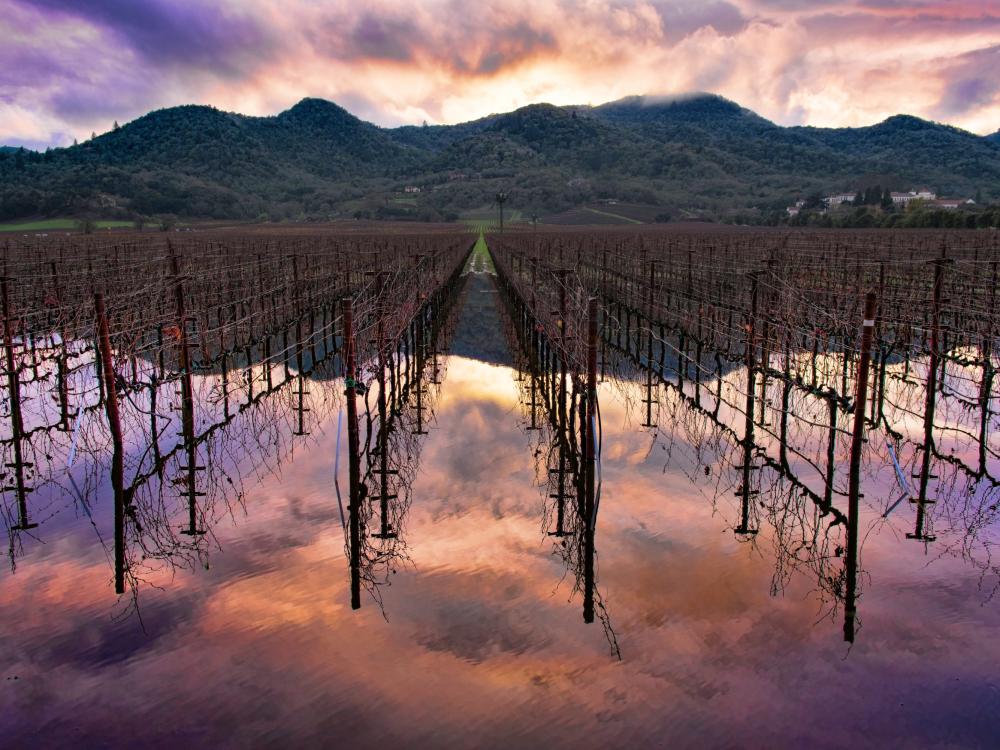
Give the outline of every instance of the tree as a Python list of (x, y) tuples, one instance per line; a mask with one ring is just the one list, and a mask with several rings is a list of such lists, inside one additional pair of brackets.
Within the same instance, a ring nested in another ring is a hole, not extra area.
[(814, 209), (822, 208), (824, 204), (823, 201), (823, 197), (818, 193), (814, 193), (809, 195), (805, 198), (803, 208), (802, 206), (803, 211)]
[(89, 218), (82, 218), (75, 221), (76, 230), (84, 234), (92, 234), (96, 226), (94, 221)]
[(119, 122), (116, 119), (113, 124), (113, 132), (116, 132), (120, 130)]

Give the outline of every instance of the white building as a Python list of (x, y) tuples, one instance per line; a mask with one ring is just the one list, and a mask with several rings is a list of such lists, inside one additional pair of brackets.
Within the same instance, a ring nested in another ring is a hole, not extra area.
[(805, 200), (799, 200), (794, 204), (796, 205), (786, 208), (787, 213), (791, 217), (797, 216), (805, 205)]
[(892, 192), (891, 196), (893, 204), (898, 206), (900, 205), (905, 206), (915, 200), (920, 200), (933, 201), (937, 199), (937, 195), (932, 191), (926, 189), (918, 191), (912, 191), (904, 193), (896, 192)]
[(946, 198), (942, 198), (929, 202), (932, 207), (949, 210), (956, 210), (962, 207), (970, 208), (976, 205), (974, 199)]
[(853, 203), (856, 196), (855, 194), (842, 193), (829, 196), (825, 198), (825, 201), (830, 208), (847, 203)]

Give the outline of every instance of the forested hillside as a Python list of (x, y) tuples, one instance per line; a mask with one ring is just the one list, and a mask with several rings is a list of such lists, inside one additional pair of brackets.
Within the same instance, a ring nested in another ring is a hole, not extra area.
[(847, 129), (781, 127), (719, 96), (701, 95), (666, 101), (636, 96), (596, 107), (559, 107), (541, 104), (459, 125), (382, 128), (363, 121), (331, 102), (311, 98), (274, 117), (248, 117), (198, 105), (159, 110), (78, 145), (41, 153), (0, 147), (0, 221), (31, 216), (99, 214), (118, 217), (172, 215), (196, 218), (330, 218), (356, 215), (440, 219), (489, 204), (498, 189), (510, 192), (510, 205), (532, 212), (554, 212), (602, 199), (663, 207), (665, 212), (692, 218), (752, 217), (778, 211), (797, 197), (828, 191), (855, 191), (871, 182), (897, 191), (926, 186), (944, 195), (1000, 198), (1000, 133), (987, 138), (904, 115), (870, 127)]

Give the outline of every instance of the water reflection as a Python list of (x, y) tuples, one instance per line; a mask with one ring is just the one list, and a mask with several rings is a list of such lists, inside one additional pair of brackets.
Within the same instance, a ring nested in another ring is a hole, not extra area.
[(594, 442), (597, 446), (596, 456), (589, 458), (585, 450), (589, 437), (583, 426), (588, 424), (585, 373), (570, 373), (567, 362), (544, 337), (517, 322), (519, 309), (515, 298), (506, 294), (501, 317), (504, 332), (515, 357), (523, 429), (532, 437), (532, 451), (535, 458), (536, 478), (545, 499), (543, 531), (556, 542), (555, 551), (574, 578), (572, 592), (581, 594), (584, 623), (593, 623), (597, 611), (613, 653), (622, 658), (606, 604), (597, 585), (597, 531), (600, 503), (600, 414), (595, 399)]
[(460, 301), (461, 288), (456, 285), (433, 299), (394, 345), (383, 328), (382, 316), (378, 316), (377, 351), (369, 386), (362, 389), (364, 410), (363, 427), (359, 435), (355, 417), (348, 411), (348, 432), (355, 430), (348, 443), (351, 462), (356, 463), (359, 474), (357, 496), (349, 503), (350, 529), (346, 537), (352, 584), (351, 602), (353, 610), (361, 607), (360, 587), (364, 587), (381, 608), (383, 604), (380, 588), (388, 584), (399, 568), (409, 562), (406, 539), (406, 518), (412, 502), (412, 486), (417, 476), (422, 443), (435, 419), (435, 407), (448, 367), (441, 353), (447, 350), (456, 322), (456, 309)]
[[(733, 353), (700, 345), (693, 353), (684, 338), (700, 341), (682, 326), (672, 331), (637, 324), (628, 310), (620, 320), (609, 312), (603, 324), (602, 370), (619, 386), (620, 394), (643, 419), (642, 426), (663, 439), (669, 468), (674, 466), (674, 447), (689, 449), (700, 470), (690, 472), (692, 481), (709, 487), (715, 509), (734, 496), (738, 502), (733, 532), (742, 541), (755, 547), (762, 520), (769, 524), (775, 562), (772, 593), (783, 591), (795, 571), (809, 571), (833, 615), (842, 606), (845, 641), (853, 641), (858, 623), (857, 605), (864, 578), (858, 536), (889, 531), (928, 544), (940, 542), (940, 554), (957, 554), (983, 573), (984, 594), (990, 599), (1000, 583), (1000, 569), (992, 561), (991, 551), (997, 540), (998, 485), (994, 475), (999, 455), (988, 446), (1000, 427), (987, 384), (977, 384), (973, 372), (952, 362), (902, 358), (894, 364), (887, 352), (877, 357), (879, 372), (870, 422), (864, 428), (869, 447), (861, 472), (863, 510), (848, 512), (845, 464), (851, 454), (850, 435), (838, 421), (855, 408), (828, 397), (830, 380), (846, 378), (847, 357), (762, 349), (761, 362), (754, 361), (755, 347), (743, 348), (744, 363)], [(912, 532), (898, 529), (905, 516), (896, 509), (906, 499), (913, 507)], [(947, 540), (929, 531), (937, 520), (949, 523)], [(954, 383), (948, 391), (939, 391), (934, 372)], [(806, 365), (812, 369), (811, 382), (798, 375)], [(936, 499), (929, 498), (928, 488), (936, 480)], [(965, 457), (978, 455), (978, 466)]]
[[(86, 347), (54, 339), (27, 347), (18, 363), (8, 336), (5, 357), (20, 365), (7, 368), (10, 436), (3, 439), (5, 490), (16, 502), (4, 505), (12, 570), (27, 546), (46, 539), (40, 521), (60, 529), (67, 510), (87, 517), (114, 569), (115, 590), (136, 592), (155, 569), (206, 565), (216, 525), (244, 507), (247, 478), (279, 470), (298, 444), (308, 446), (312, 431), (337, 414), (338, 467), (342, 432), (348, 448), (343, 468), (357, 464), (357, 488), (346, 500), (338, 494), (356, 608), (362, 586), (382, 605), (379, 590), (409, 558), (405, 527), (423, 439), (428, 433), (448, 359), (443, 355), (457, 325), (458, 285), (429, 301), (404, 329), (390, 335), (377, 308), (371, 313), (378, 329), (359, 380), (366, 383), (353, 437), (338, 376), (344, 369), (343, 342), (328, 321), (296, 316), (291, 325), (232, 356), (221, 338), (216, 350), (198, 352), (204, 366), (195, 368), (186, 328), (172, 332), (180, 378), (168, 383), (161, 347), (159, 361), (131, 360), (132, 386), (105, 376), (100, 356), (87, 357)], [(775, 564), (771, 592), (784, 591), (796, 571), (807, 571), (833, 615), (842, 610), (845, 638), (853, 641), (866, 568), (849, 535), (892, 530), (927, 544), (927, 552), (958, 556), (979, 569), (987, 596), (1000, 584), (1000, 570), (991, 559), (1000, 500), (993, 444), (997, 433), (989, 380), (979, 384), (951, 360), (935, 363), (880, 353), (871, 412), (882, 432), (870, 430), (864, 481), (867, 495), (864, 519), (843, 511), (845, 457), (849, 451), (841, 403), (816, 397), (830, 378), (844, 378), (843, 358), (770, 351), (740, 367), (736, 354), (685, 342), (686, 330), (654, 332), (609, 307), (600, 325), (600, 374), (635, 415), (635, 426), (656, 435), (672, 471), (675, 451), (687, 451), (697, 466), (681, 469), (708, 491), (716, 511), (736, 500), (732, 530), (738, 540), (756, 548), (762, 523), (767, 523)], [(596, 582), (596, 533), (602, 482), (587, 496), (585, 374), (573, 371), (559, 354), (562, 343), (524, 326), (515, 308), (494, 303), (496, 290), (484, 274), (473, 275), (472, 299), (488, 299), (488, 304), (466, 309), (458, 349), (515, 364), (525, 431), (536, 434), (537, 480), (546, 497), (544, 533), (552, 538), (582, 597), (585, 622), (598, 611), (613, 643), (606, 607)], [(108, 453), (99, 418), (109, 402), (105, 392), (122, 387), (122, 435)], [(115, 495), (113, 524), (98, 498)], [(46, 394), (47, 368), (53, 368), (60, 388)], [(74, 380), (58, 376), (73, 361)], [(116, 494), (115, 471), (128, 477)], [(909, 505), (911, 529), (902, 530)], [(926, 388), (930, 379), (949, 388)]]
[[(278, 475), (297, 449), (309, 449), (312, 426), (322, 429), (335, 413), (343, 420), (344, 336), (331, 316), (320, 321), (315, 312), (298, 316), (239, 351), (220, 340), (217, 349), (202, 350), (196, 361), (186, 325), (171, 331), (175, 360), (167, 361), (168, 346), (159, 347), (159, 360), (130, 359), (131, 381), (115, 375), (106, 327), (99, 330), (96, 344), (56, 341), (28, 346), (14, 358), (10, 336), (4, 340), (15, 365), (7, 368), (11, 434), (0, 441), (9, 471), (16, 504), (3, 506), (8, 535), (11, 570), (33, 549), (67, 532), (68, 515), (85, 516), (112, 568), (115, 592), (129, 594), (123, 613), (135, 612), (140, 592), (167, 572), (209, 566), (209, 551), (220, 546), (216, 533), (219, 523), (246, 512), (246, 490), (270, 474)], [(433, 417), (434, 396), (445, 369), (438, 353), (448, 340), (461, 287), (457, 274), (421, 304), (403, 330), (378, 335), (377, 356), (367, 360), (355, 377), (376, 386), (365, 395), (365, 440), (348, 460), (366, 463), (364, 490), (349, 502), (350, 517), (367, 528), (372, 512), (368, 487), (378, 466), (381, 535), (389, 547), (375, 552), (367, 536), (349, 549), (352, 576), (375, 594), (381, 572), (406, 550), (400, 534), (419, 454), (416, 439), (401, 438), (400, 426), (422, 436)], [(53, 421), (47, 408), (49, 371), (68, 359), (74, 360), (72, 387), (59, 390), (60, 421)], [(382, 326), (392, 317), (367, 310)], [(178, 319), (186, 319), (178, 283)], [(377, 418), (372, 418), (371, 393), (377, 394)], [(22, 410), (26, 405), (33, 423), (26, 429)], [(65, 395), (76, 404), (75, 414), (67, 412)], [(21, 372), (34, 372), (33, 377), (18, 380)], [(98, 295), (98, 320), (104, 316)], [(176, 378), (167, 370), (176, 365)]]
[[(77, 454), (66, 476), (40, 471), (27, 507), (39, 528), (15, 534), (17, 569), (0, 590), (4, 611), (17, 613), (5, 627), (3, 730), (12, 746), (143, 744), (147, 746), (324, 744), (348, 737), (355, 746), (491, 747), (672, 742), (684, 746), (788, 745), (788, 739), (835, 748), (864, 736), (871, 745), (988, 745), (996, 735), (996, 613), (988, 552), (996, 534), (992, 491), (945, 455), (974, 466), (978, 444), (938, 437), (928, 483), (939, 503), (927, 506), (936, 542), (907, 543), (919, 505), (890, 505), (919, 480), (921, 452), (890, 441), (902, 479), (884, 442), (870, 440), (861, 533), (858, 640), (849, 650), (838, 641), (848, 610), (843, 516), (845, 437), (827, 413), (806, 409), (782, 417), (782, 384), (759, 373), (752, 420), (746, 421), (746, 373), (702, 357), (703, 368), (650, 373), (648, 348), (603, 347), (598, 487), (592, 514), (581, 510), (580, 384), (506, 322), (489, 281), (476, 277), (459, 300), (426, 314), (425, 323), (379, 351), (359, 373), (357, 459), (364, 494), (357, 504), (360, 611), (351, 611), (349, 498), (336, 495), (348, 485), (342, 345), (300, 347), (271, 341), (272, 357), (249, 356), (192, 376), (194, 441), (188, 440), (174, 385), (131, 393), (123, 418), (130, 509), (125, 565), (127, 589), (142, 591), (141, 619), (109, 618), (111, 571), (110, 529), (107, 445), (90, 434), (101, 415), (94, 395), (67, 433), (37, 432), (23, 439), (26, 460), (63, 467), (75, 431)], [(594, 618), (610, 626), (622, 660), (610, 658), (603, 629), (585, 624), (589, 589)], [(473, 354), (473, 334), (487, 339), (482, 360), (446, 351), (456, 341)], [(195, 450), (195, 536), (191, 536), (191, 442)], [(910, 397), (889, 385), (883, 410)]]

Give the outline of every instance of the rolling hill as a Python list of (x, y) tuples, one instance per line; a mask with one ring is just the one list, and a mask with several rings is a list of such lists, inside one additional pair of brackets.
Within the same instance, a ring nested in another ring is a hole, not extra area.
[[(560, 107), (539, 104), (457, 125), (381, 128), (361, 120), (332, 102), (310, 98), (273, 117), (251, 117), (193, 105), (158, 110), (77, 146), (39, 153), (0, 148), (0, 220), (85, 213), (119, 217), (170, 214), (194, 218), (326, 218), (345, 216), (440, 219), (489, 204), (497, 190), (504, 189), (524, 212), (560, 212), (609, 198), (657, 207), (691, 218), (776, 212), (795, 197), (826, 191), (854, 191), (871, 183), (898, 190), (926, 186), (948, 195), (1000, 198), (1000, 133), (984, 138), (955, 128), (907, 116), (896, 116), (871, 127), (834, 129), (779, 126), (720, 96), (702, 94), (670, 99), (631, 97), (599, 106)], [(396, 196), (408, 185), (407, 199)]]

